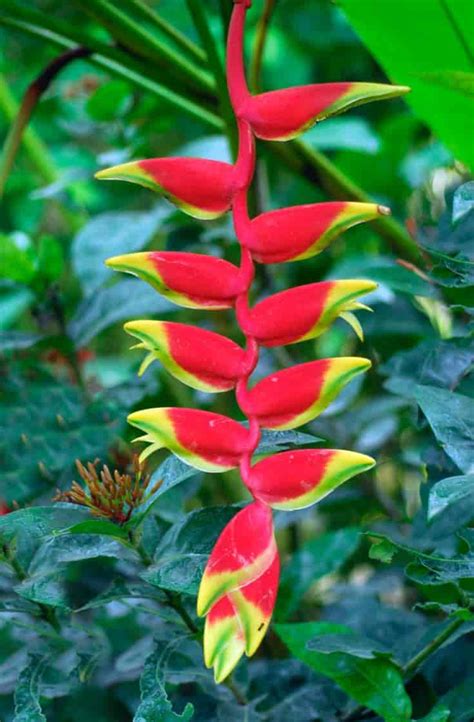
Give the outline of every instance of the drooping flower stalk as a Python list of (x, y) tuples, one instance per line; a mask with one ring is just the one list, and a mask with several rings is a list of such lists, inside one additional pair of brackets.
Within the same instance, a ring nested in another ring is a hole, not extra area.
[(349, 478), (370, 468), (376, 462), (366, 455), (344, 450), (315, 449), (283, 452), (253, 463), (262, 429), (293, 429), (317, 417), (353, 377), (371, 367), (368, 359), (349, 357), (312, 361), (271, 374), (249, 389), (249, 380), (258, 362), (259, 346), (288, 345), (319, 336), (338, 316), (347, 320), (360, 335), (360, 324), (352, 312), (365, 307), (357, 299), (376, 287), (368, 280), (324, 281), (287, 289), (250, 306), (249, 295), (254, 276), (254, 263), (277, 263), (306, 259), (320, 252), (345, 229), (390, 211), (374, 204), (334, 202), (284, 208), (249, 218), (248, 195), (255, 168), (255, 136), (267, 140), (288, 140), (322, 119), (367, 101), (401, 95), (407, 88), (365, 83), (338, 83), (291, 88), (251, 96), (246, 83), (243, 50), (245, 16), (252, 0), (234, 0), (227, 50), (227, 82), (238, 129), (239, 149), (235, 165), (197, 158), (162, 158), (132, 162), (97, 173), (99, 178), (130, 180), (163, 194), (185, 212), (200, 219), (213, 219), (231, 209), (241, 252), (240, 266), (199, 254), (166, 251), (135, 253), (108, 259), (110, 267), (139, 276), (179, 306), (212, 310), (235, 308), (237, 322), (245, 338), (245, 349), (219, 334), (179, 323), (146, 320), (129, 322), (124, 327), (148, 353), (141, 368), (141, 372), (157, 357), (172, 375), (195, 389), (216, 392), (235, 390), (237, 400), (248, 422), (247, 427), (226, 416), (196, 409), (164, 408), (142, 410), (129, 415), (130, 423), (145, 432), (140, 439), (148, 444), (142, 459), (164, 446), (196, 468), (213, 473), (238, 468), (254, 500), (234, 517), (222, 533), (208, 561), (198, 594), (198, 614), (206, 616), (204, 643), (205, 665), (214, 667), (216, 681), (223, 681), (244, 654), (254, 654), (269, 624), (277, 593), (279, 562), (272, 521), (272, 508), (292, 510), (313, 504)]

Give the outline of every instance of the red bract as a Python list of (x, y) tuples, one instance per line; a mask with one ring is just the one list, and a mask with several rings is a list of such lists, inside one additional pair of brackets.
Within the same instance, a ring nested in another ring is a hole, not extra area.
[(369, 281), (341, 280), (315, 283), (288, 289), (265, 299), (249, 310), (245, 309), (239, 315), (240, 324), (246, 334), (255, 338), (260, 345), (272, 347), (291, 344), (320, 336), (342, 312), (353, 310), (355, 299), (376, 289), (376, 283)]
[(234, 165), (199, 159), (175, 158), (133, 162), (99, 173), (98, 177), (131, 180), (161, 192), (188, 213), (201, 218), (214, 218), (231, 208), (236, 234), (241, 246), (240, 268), (220, 259), (189, 253), (155, 251), (118, 256), (107, 261), (113, 268), (139, 276), (172, 301), (186, 307), (213, 310), (235, 307), (237, 320), (246, 340), (246, 349), (216, 333), (178, 323), (158, 321), (136, 321), (126, 324), (126, 330), (139, 340), (138, 347), (148, 351), (141, 372), (157, 357), (170, 373), (193, 388), (214, 392), (236, 389), (237, 400), (248, 421), (248, 427), (220, 414), (185, 408), (144, 409), (130, 415), (129, 422), (146, 433), (139, 439), (148, 444), (142, 458), (165, 446), (188, 464), (212, 473), (240, 467), (242, 479), (255, 500), (235, 515), (221, 534), (208, 561), (198, 595), (198, 614), (205, 615), (204, 649), (206, 666), (212, 666), (219, 683), (231, 672), (243, 654), (254, 654), (269, 624), (277, 593), (279, 564), (272, 523), (272, 509), (299, 509), (314, 503), (353, 476), (369, 469), (376, 462), (368, 456), (347, 450), (312, 449), (283, 452), (253, 463), (262, 428), (293, 429), (318, 416), (353, 377), (369, 368), (370, 360), (353, 357), (317, 360), (273, 373), (249, 388), (249, 378), (257, 363), (259, 347), (291, 344), (319, 336), (340, 316), (362, 336), (361, 326), (352, 312), (365, 308), (357, 299), (377, 287), (371, 280), (335, 280), (312, 283), (282, 291), (249, 306), (249, 293), (254, 274), (254, 261), (269, 263), (302, 260), (322, 251), (337, 235), (354, 225), (390, 211), (372, 203), (332, 202), (284, 208), (249, 218), (247, 198), (255, 167), (255, 135), (266, 140), (283, 140), (293, 137), (314, 123), (363, 102), (399, 95), (407, 88), (363, 83), (335, 83), (290, 88), (252, 96), (247, 88), (243, 58), (244, 19), (251, 0), (235, 0), (227, 45), (227, 76), (230, 96), (239, 131), (239, 154)]
[(245, 351), (231, 340), (219, 334), (210, 331), (179, 323), (156, 321), (133, 321), (125, 324), (124, 328), (129, 333), (139, 339), (140, 343), (135, 346), (149, 351), (140, 369), (141, 374), (155, 358), (159, 359), (169, 372), (184, 383), (196, 389), (209, 392), (220, 392), (234, 388), (239, 378), (245, 374), (247, 367), (247, 357)]
[(307, 259), (323, 251), (333, 239), (345, 230), (360, 223), (374, 219), (389, 212), (385, 207), (367, 203), (328, 202), (280, 209), (261, 214), (252, 220), (248, 246), (254, 259), (261, 263), (277, 263)]
[(105, 180), (121, 180), (130, 181), (146, 187), (161, 194), (191, 216), (202, 219), (215, 219), (230, 209), (234, 188), (234, 166), (216, 161), (191, 158), (157, 158), (157, 159), (137, 161), (123, 164), (98, 172), (95, 177)]
[(114, 269), (130, 273), (150, 283), (159, 293), (178, 305), (191, 308), (201, 308), (209, 310), (219, 310), (233, 307), (236, 298), (242, 290), (241, 276), (238, 268), (225, 260), (193, 253), (169, 252), (140, 252), (109, 258), (106, 263)]
[(293, 87), (248, 97), (237, 110), (240, 117), (245, 118), (250, 124), (256, 136), (264, 140), (285, 141), (292, 139), (307, 130), (319, 121), (338, 114), (356, 106), (369, 102), (399, 96), (409, 91), (406, 86), (394, 86), (370, 83), (347, 83), (330, 83)]
[(0, 516), (8, 514), (10, 511), (9, 507), (3, 502), (0, 501)]

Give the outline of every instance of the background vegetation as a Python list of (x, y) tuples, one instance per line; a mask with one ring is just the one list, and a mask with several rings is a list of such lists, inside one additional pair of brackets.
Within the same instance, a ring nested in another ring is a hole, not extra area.
[[(381, 284), (368, 300), (375, 313), (362, 319), (366, 338), (361, 343), (341, 321), (318, 340), (263, 355), (258, 373), (318, 357), (359, 354), (373, 360), (374, 372), (355, 382), (304, 432), (267, 433), (264, 449), (311, 445), (356, 449), (377, 457), (376, 470), (345, 485), (313, 509), (276, 516), (284, 566), (273, 627), (255, 659), (240, 664), (229, 686), (216, 687), (202, 660), (195, 597), (201, 570), (217, 536), (246, 495), (236, 473), (202, 476), (172, 457), (153, 459), (150, 486), (127, 523), (118, 523), (116, 509), (101, 517), (82, 506), (52, 499), (79, 478), (74, 461), (105, 463), (122, 473), (130, 472), (132, 453), (125, 415), (137, 407), (190, 404), (240, 417), (231, 393), (214, 397), (186, 389), (154, 364), (138, 379), (139, 353), (128, 352), (122, 321), (148, 317), (191, 321), (191, 314), (168, 304), (142, 282), (114, 276), (102, 263), (109, 256), (147, 248), (198, 251), (236, 260), (238, 252), (229, 220), (206, 224), (185, 217), (138, 186), (96, 183), (95, 170), (134, 158), (181, 154), (228, 159), (236, 133), (225, 121), (227, 99), (219, 72), (231, 2), (108, 0), (2, 0), (0, 7), (0, 133), (6, 140), (1, 166), (0, 305), (1, 432), (0, 525), (0, 717), (3, 722), (103, 722), (177, 720), (314, 721), (381, 719), (468, 722), (474, 715), (473, 593), (474, 521), (472, 336), (474, 192), (468, 169), (473, 160), (473, 6), (466, 0), (312, 0), (254, 1), (247, 41), (253, 87), (267, 89), (302, 83), (347, 80), (406, 83), (414, 89), (406, 99), (371, 105), (325, 122), (289, 145), (261, 144), (253, 210), (338, 198), (371, 198), (392, 208), (395, 217), (349, 231), (323, 255), (308, 262), (258, 268), (257, 294), (325, 278), (370, 277)], [(240, 340), (232, 315), (192, 313), (192, 320)], [(77, 48), (59, 70), (52, 62), (65, 51)], [(265, 4), (266, 23), (258, 22)]]

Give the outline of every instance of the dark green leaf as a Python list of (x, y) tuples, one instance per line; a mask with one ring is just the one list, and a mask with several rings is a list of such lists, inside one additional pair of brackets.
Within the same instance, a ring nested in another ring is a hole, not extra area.
[(15, 716), (13, 722), (48, 722), (42, 711), (39, 699), (40, 695), (40, 685), (41, 677), (47, 662), (47, 658), (39, 654), (31, 654), (29, 658), (29, 662), (26, 668), (21, 672), (15, 692)]
[(73, 240), (72, 249), (72, 259), (74, 270), (82, 285), (85, 295), (89, 296), (100, 288), (104, 281), (112, 276), (113, 272), (103, 264), (108, 257), (141, 250), (148, 245), (164, 220), (169, 214), (169, 209), (163, 205), (158, 205), (153, 210), (145, 212), (128, 211), (120, 212), (108, 212), (97, 215), (88, 222), (78, 233)]
[(474, 502), (474, 475), (470, 475), (451, 477), (438, 482), (430, 489), (428, 504), (428, 518), (432, 519), (441, 513), (450, 506), (464, 500), (468, 504)]
[(474, 429), (472, 423), (474, 416), (474, 400), (462, 395), (429, 386), (418, 386), (415, 392), (415, 397), (427, 419), (438, 441), (444, 450), (463, 472), (467, 474), (471, 471), (474, 461)]
[(385, 646), (367, 638), (348, 631), (347, 633), (336, 633), (319, 636), (307, 643), (307, 649), (324, 654), (342, 653), (363, 659), (375, 659), (379, 657), (391, 657), (391, 651)]
[(140, 681), (141, 697), (141, 701), (132, 722), (183, 722), (187, 722), (194, 716), (194, 709), (192, 704), (187, 704), (182, 714), (175, 713), (165, 691), (162, 668), (163, 658), (165, 654), (158, 644), (156, 648), (147, 659), (145, 663), (145, 667)]
[(311, 622), (296, 624), (275, 624), (276, 632), (294, 655), (317, 672), (331, 678), (350, 696), (357, 702), (366, 706), (382, 716), (386, 722), (400, 722), (411, 718), (411, 706), (410, 699), (405, 691), (401, 675), (397, 667), (387, 660), (379, 659), (362, 659), (342, 653), (324, 654), (306, 649), (308, 642), (319, 636), (350, 633), (351, 630), (343, 625), (323, 622)]
[(127, 320), (136, 319), (169, 312), (174, 310), (170, 302), (163, 298), (153, 289), (142, 281), (135, 279), (124, 278), (110, 286), (98, 290), (80, 304), (69, 325), (69, 332), (77, 346), (85, 345), (93, 338), (111, 325)]
[(201, 576), (210, 553), (222, 530), (239, 509), (228, 505), (227, 507), (211, 507), (192, 512), (171, 528), (163, 538), (156, 551), (154, 564), (141, 576), (148, 582), (158, 587), (172, 591), (193, 595), (197, 594)]

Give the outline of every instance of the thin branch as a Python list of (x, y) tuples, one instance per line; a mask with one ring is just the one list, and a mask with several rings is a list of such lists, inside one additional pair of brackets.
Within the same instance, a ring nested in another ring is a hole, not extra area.
[(265, 4), (264, 9), (257, 26), (255, 39), (254, 50), (250, 66), (249, 77), (250, 86), (254, 92), (259, 92), (260, 86), (261, 69), (264, 50), (271, 18), (276, 5), (276, 0), (265, 0)]
[(428, 644), (406, 664), (403, 671), (405, 677), (411, 677), (425, 661), (441, 647), (457, 630), (464, 622), (464, 620), (458, 617), (445, 627), (443, 631)]
[(90, 49), (79, 47), (67, 51), (51, 61), (35, 80), (31, 83), (23, 97), (16, 119), (12, 123), (4, 144), (0, 161), (0, 198), (2, 197), (6, 182), (12, 167), (22, 140), (23, 134), (40, 99), (58, 73), (74, 60), (90, 56)]

